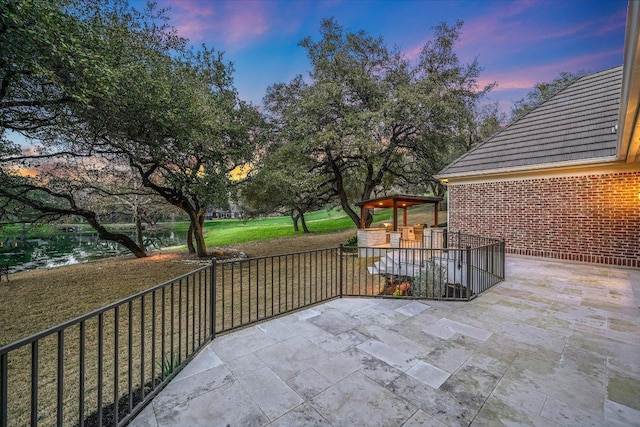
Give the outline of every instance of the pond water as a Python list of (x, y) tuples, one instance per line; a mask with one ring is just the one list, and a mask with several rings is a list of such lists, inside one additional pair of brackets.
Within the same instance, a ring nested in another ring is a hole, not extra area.
[[(44, 238), (6, 238), (0, 237), (0, 264), (9, 265), (12, 272), (54, 267), (73, 264), (130, 253), (127, 249), (116, 243), (99, 239), (96, 233), (90, 234), (71, 232)], [(186, 237), (184, 233), (178, 234), (171, 231), (145, 232), (145, 243), (147, 251), (153, 251), (161, 248), (186, 244)]]

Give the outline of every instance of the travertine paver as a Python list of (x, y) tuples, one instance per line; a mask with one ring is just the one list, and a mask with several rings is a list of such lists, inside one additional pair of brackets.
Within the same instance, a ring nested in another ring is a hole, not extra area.
[(355, 373), (315, 396), (310, 400), (310, 404), (332, 425), (357, 426), (367, 425), (376, 426), (387, 426), (400, 425), (416, 412), (416, 408), (408, 402), (388, 389), (378, 384), (359, 372)]
[(251, 374), (239, 378), (239, 382), (255, 402), (270, 419), (277, 419), (299, 405), (305, 400), (300, 396), (269, 368), (266, 367), (255, 371)]
[(512, 425), (551, 426), (640, 426), (640, 271), (512, 257), (507, 260), (507, 279), (469, 303), (388, 299), (340, 299), (216, 338), (131, 423), (135, 426), (343, 426), (347, 425), (414, 426), (489, 426)]
[(442, 318), (424, 329), (423, 332), (445, 339), (448, 339), (452, 337), (457, 333), (482, 341), (486, 341), (491, 336), (491, 332), (486, 331), (480, 328), (467, 325), (463, 323), (445, 318)]
[(438, 368), (424, 361), (419, 361), (406, 371), (407, 374), (432, 387), (432, 388), (437, 389), (450, 377), (449, 373)]

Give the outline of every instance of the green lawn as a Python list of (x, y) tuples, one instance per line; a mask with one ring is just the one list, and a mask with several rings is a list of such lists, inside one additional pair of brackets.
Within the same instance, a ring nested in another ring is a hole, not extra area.
[[(300, 231), (296, 233), (293, 229), (292, 221), (289, 216), (280, 216), (255, 219), (251, 219), (244, 223), (238, 219), (219, 219), (206, 221), (204, 227), (205, 239), (207, 246), (221, 246), (229, 244), (304, 234), (299, 221)], [(340, 209), (335, 209), (330, 211), (322, 210), (305, 215), (307, 226), (311, 233), (326, 233), (351, 229), (355, 231), (356, 227), (351, 219)], [(59, 229), (63, 224), (46, 224), (35, 226), (27, 226), (26, 233), (28, 238), (41, 237), (48, 237), (62, 233)], [(158, 224), (159, 228), (171, 229), (178, 233), (186, 233), (190, 224), (186, 220), (178, 222)], [(23, 234), (19, 225), (3, 227), (2, 234), (6, 237), (16, 237)], [(376, 212), (374, 216), (374, 223), (390, 219), (392, 215), (392, 209), (384, 209)], [(106, 227), (115, 231), (133, 231), (133, 224), (110, 224)], [(95, 232), (86, 224), (71, 224), (79, 228), (79, 232)]]
[[(293, 229), (291, 218), (283, 216), (248, 220), (245, 225), (239, 220), (220, 219), (205, 222), (205, 238), (207, 246), (221, 246), (229, 244), (303, 234), (300, 222), (300, 231), (296, 233)], [(341, 210), (335, 210), (329, 211), (323, 210), (305, 215), (307, 225), (311, 233), (323, 233), (339, 231), (349, 229), (356, 229), (352, 220)], [(381, 210), (374, 215), (374, 222), (381, 221), (391, 218), (392, 210)]]

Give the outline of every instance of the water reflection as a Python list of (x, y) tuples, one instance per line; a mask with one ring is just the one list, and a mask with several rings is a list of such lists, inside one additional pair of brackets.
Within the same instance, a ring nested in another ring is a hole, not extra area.
[[(96, 234), (65, 233), (47, 238), (0, 238), (0, 264), (9, 265), (11, 272), (53, 267), (79, 263), (97, 259), (121, 255), (129, 253), (124, 247), (114, 242), (100, 240)], [(177, 234), (172, 231), (165, 231), (145, 234), (145, 246), (149, 252), (160, 248), (186, 244), (185, 236)]]

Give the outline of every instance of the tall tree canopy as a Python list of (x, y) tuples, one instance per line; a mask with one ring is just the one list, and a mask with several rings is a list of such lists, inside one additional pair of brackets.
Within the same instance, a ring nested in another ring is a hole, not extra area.
[(583, 70), (576, 73), (566, 72), (560, 72), (556, 78), (549, 82), (536, 83), (533, 88), (525, 97), (515, 101), (511, 113), (511, 121), (515, 121), (525, 115), (534, 108), (554, 95), (580, 77), (586, 74)]
[[(80, 125), (71, 108), (88, 108), (90, 97), (105, 96), (112, 81), (109, 67), (104, 67), (104, 59), (109, 52), (107, 39), (101, 36), (101, 17), (108, 8), (100, 9), (95, 2), (66, 0), (43, 2), (32, 0), (6, 0), (0, 9), (0, 134), (0, 217), (3, 222), (29, 222), (53, 220), (72, 215), (84, 217), (98, 232), (101, 238), (121, 243), (138, 256), (145, 256), (144, 250), (126, 235), (109, 231), (100, 223), (97, 213), (89, 206), (86, 188), (81, 182), (82, 172), (74, 170), (71, 174), (63, 175), (74, 164), (84, 164), (73, 151), (53, 149), (37, 141), (48, 139), (67, 127)], [(32, 139), (38, 146), (25, 153), (14, 140), (16, 135)]]
[[(86, 104), (89, 96), (100, 93), (110, 86), (110, 70), (104, 67), (103, 54), (108, 52), (107, 43), (95, 26), (87, 19), (90, 14), (95, 21), (97, 12), (92, 1), (56, 0), (44, 2), (36, 0), (3, 0), (0, 9), (0, 106), (0, 135), (5, 148), (12, 143), (7, 138), (7, 131), (19, 132), (29, 137), (37, 137), (39, 130), (58, 125), (69, 119), (68, 106), (72, 104)], [(83, 16), (72, 12), (84, 8)]]
[(311, 171), (322, 176), (356, 226), (360, 226), (359, 214), (352, 207), (354, 202), (367, 199), (391, 186), (415, 186), (428, 182), (431, 178), (420, 166), (420, 158), (443, 155), (451, 144), (460, 144), (468, 111), (493, 85), (478, 89), (477, 80), (480, 70), (476, 61), (467, 65), (461, 65), (452, 48), (462, 26), (461, 21), (452, 26), (441, 24), (435, 28), (435, 38), (424, 46), (417, 61), (413, 62), (403, 57), (399, 51), (387, 48), (381, 38), (374, 38), (361, 31), (356, 33), (346, 32), (335, 20), (323, 20), (321, 27), (321, 38), (317, 42), (308, 37), (299, 44), (307, 51), (312, 67), (308, 79), (298, 76), (291, 83), (271, 85), (265, 98), (265, 104), (270, 122), (279, 130), (280, 142), (293, 145), (313, 164)]
[[(134, 57), (128, 65), (117, 68), (123, 71), (121, 83), (123, 90), (117, 98), (97, 99), (90, 109), (80, 112), (85, 117), (89, 132), (76, 136), (75, 140), (103, 155), (115, 155), (125, 158), (138, 175), (143, 186), (157, 193), (168, 202), (184, 211), (191, 221), (190, 233), (195, 239), (195, 250), (199, 256), (206, 256), (206, 247), (202, 228), (207, 208), (214, 204), (227, 203), (228, 174), (237, 166), (250, 160), (260, 136), (258, 132), (261, 117), (255, 108), (239, 100), (232, 84), (232, 67), (222, 61), (222, 54), (203, 48), (200, 52), (180, 51), (184, 56), (176, 59), (176, 51), (172, 55), (156, 54), (148, 55), (142, 64)], [(98, 134), (97, 142), (91, 140)]]
[[(166, 24), (165, 12), (151, 4), (140, 13), (123, 1), (61, 0), (42, 2), (31, 0), (9, 0), (0, 12), (0, 39), (2, 46), (0, 57), (0, 119), (2, 127), (0, 154), (0, 197), (11, 200), (6, 206), (20, 203), (45, 214), (42, 218), (73, 214), (83, 215), (99, 232), (102, 238), (114, 239), (99, 222), (93, 206), (95, 198), (81, 197), (89, 188), (95, 190), (92, 194), (107, 197), (138, 196), (152, 192), (185, 212), (189, 217), (198, 255), (207, 255), (202, 226), (207, 207), (218, 200), (227, 198), (228, 172), (251, 158), (255, 145), (259, 140), (260, 115), (254, 107), (239, 100), (233, 85), (232, 66), (224, 62), (221, 53), (205, 47), (195, 51)], [(8, 130), (34, 140), (35, 149), (24, 153), (12, 142)], [(126, 174), (137, 181), (130, 185), (114, 187), (117, 174)], [(140, 257), (145, 253), (134, 243), (117, 235), (117, 239)], [(72, 166), (83, 163), (90, 174), (77, 173)], [(16, 181), (23, 185), (20, 192), (8, 191)], [(35, 174), (25, 174), (26, 169), (36, 166)]]
[(261, 157), (263, 163), (256, 166), (257, 173), (251, 176), (243, 182), (240, 191), (241, 203), (251, 215), (278, 213), (288, 213), (292, 219), (294, 230), (299, 231), (298, 222), (302, 224), (303, 232), (310, 233), (305, 220), (305, 215), (309, 212), (320, 209), (330, 202), (332, 193), (331, 188), (322, 176), (311, 172), (314, 165), (294, 144), (286, 144), (279, 146), (275, 144), (269, 148), (274, 151)]

